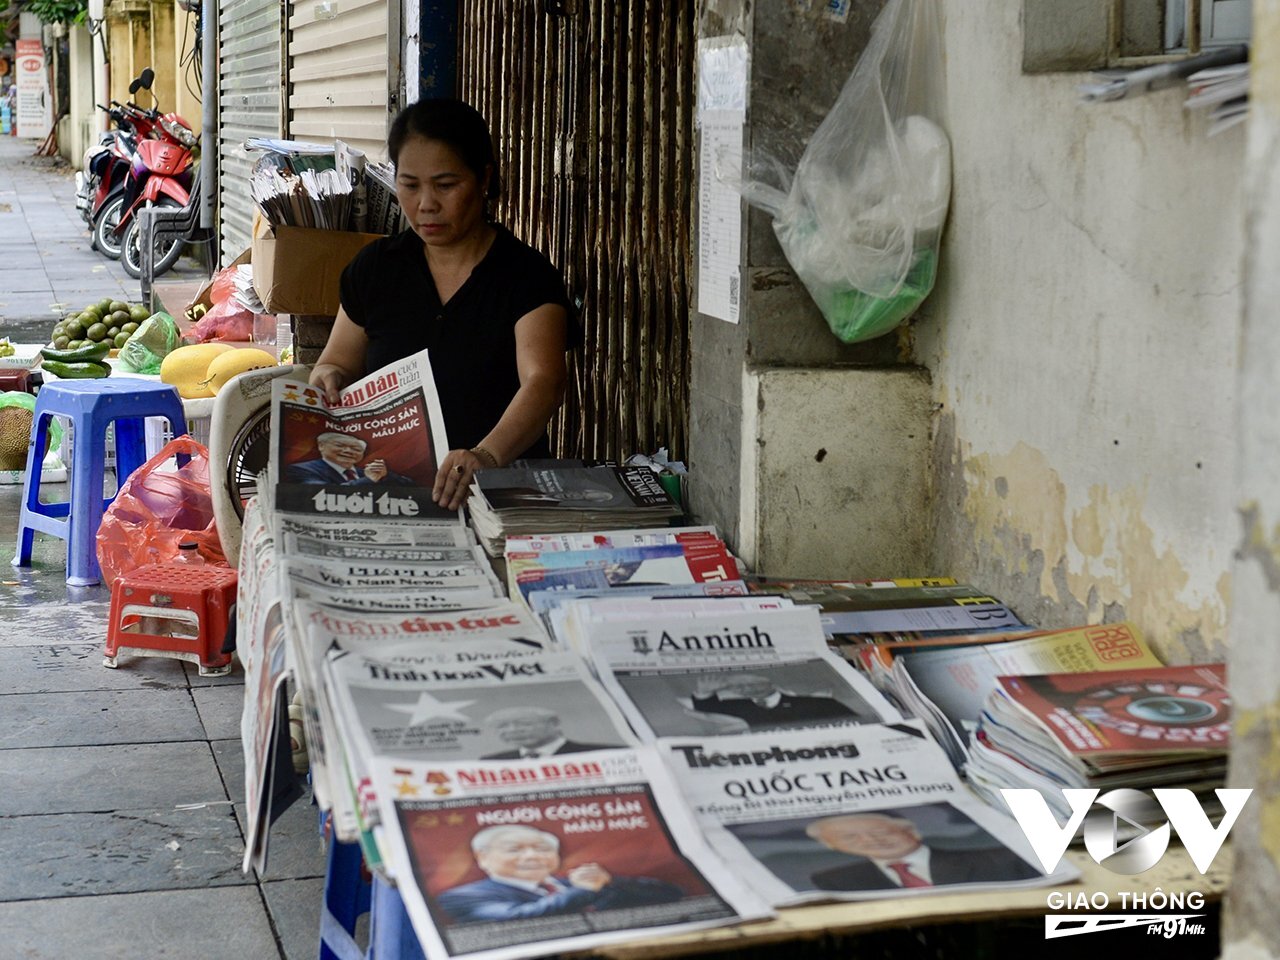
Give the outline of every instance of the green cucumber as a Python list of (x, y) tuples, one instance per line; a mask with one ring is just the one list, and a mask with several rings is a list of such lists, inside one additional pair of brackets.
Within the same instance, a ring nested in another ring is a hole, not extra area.
[(107, 377), (110, 373), (110, 368), (108, 364), (95, 361), (67, 362), (55, 360), (45, 360), (41, 365), (43, 369), (62, 379), (79, 379)]
[(59, 350), (47, 347), (41, 349), (42, 356), (47, 360), (65, 363), (99, 361), (106, 357), (111, 348), (110, 344), (104, 341), (85, 344), (73, 350)]

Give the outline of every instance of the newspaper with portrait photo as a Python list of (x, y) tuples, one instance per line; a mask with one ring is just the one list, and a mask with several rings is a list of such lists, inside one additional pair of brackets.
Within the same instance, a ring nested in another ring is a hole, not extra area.
[(282, 377), (272, 383), (271, 434), (274, 446), (269, 464), (269, 481), (278, 511), (366, 520), (458, 521), (458, 513), (434, 505), (432, 491), (439, 463), (448, 449), (442, 416), (426, 350), (373, 373), (340, 391), (341, 405), (329, 406), (320, 388)]
[(862, 676), (827, 650), (816, 607), (796, 607), (720, 614), (714, 610), (689, 616), (638, 615), (629, 619), (588, 618), (580, 624), (597, 673), (641, 737), (719, 735), (777, 729), (897, 721), (900, 713)]
[(324, 662), (329, 652), (336, 648), (371, 653), (389, 644), (413, 640), (429, 647), (433, 640), (461, 639), (476, 643), (487, 642), (512, 644), (527, 649), (540, 649), (548, 640), (538, 622), (524, 609), (503, 601), (475, 610), (397, 613), (352, 612), (295, 598), (288, 612), (290, 662), (301, 697), (316, 803), (324, 810), (333, 810), (334, 831), (343, 842), (358, 839), (360, 825), (353, 781), (337, 741), (335, 712), (323, 682)]
[(376, 822), (368, 768), (375, 757), (403, 760), (502, 760), (550, 757), (634, 745), (635, 739), (621, 714), (575, 654), (535, 649), (520, 644), (468, 641), (382, 643), (372, 652), (332, 649), (325, 664), (325, 680), (336, 714), (338, 731), (359, 789), (362, 815), (367, 822)]
[(710, 843), (734, 870), (775, 907), (827, 899), (854, 900), (912, 896), (955, 890), (1063, 884), (1077, 875), (1069, 863), (1046, 875), (1014, 820), (981, 802), (962, 783), (944, 753), (917, 721), (904, 723), (705, 738), (672, 738), (659, 742)]
[(503, 960), (593, 948), (652, 935), (711, 927), (769, 915), (768, 907), (710, 851), (670, 776), (652, 747), (593, 752), (539, 759), (448, 763), (375, 761), (375, 777), (389, 866), (428, 960), (464, 957), (480, 960)]

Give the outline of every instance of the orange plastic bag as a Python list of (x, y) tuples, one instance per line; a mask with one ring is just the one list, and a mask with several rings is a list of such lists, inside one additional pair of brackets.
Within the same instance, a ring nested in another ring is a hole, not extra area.
[[(227, 566), (215, 524), (209, 480), (209, 456), (206, 448), (185, 434), (174, 439), (130, 476), (104, 514), (97, 535), (97, 554), (104, 584), (110, 584), (123, 575), (145, 564), (172, 560), (178, 553), (178, 544), (195, 541), (205, 562)], [(176, 470), (170, 469), (175, 458), (178, 465)]]

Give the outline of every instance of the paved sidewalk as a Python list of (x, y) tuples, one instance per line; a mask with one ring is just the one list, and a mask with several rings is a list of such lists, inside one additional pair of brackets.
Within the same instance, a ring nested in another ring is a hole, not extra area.
[[(64, 541), (37, 535), (31, 568), (11, 568), (22, 487), (0, 486), (0, 824), (0, 957), (29, 960), (150, 960), (312, 960), (316, 957), (324, 866), (312, 804), (300, 800), (272, 827), (268, 878), (242, 875), (244, 810), (243, 763), (239, 733), (244, 675), (201, 679), (193, 666), (158, 658), (121, 658), (118, 671), (102, 667), (109, 598), (107, 589), (66, 586)], [(0, 333), (40, 329), (55, 303), (113, 296), (136, 300), (138, 292), (119, 268), (88, 249), (84, 227), (75, 212), (69, 173), (27, 159), (32, 144), (0, 137), (0, 247)]]
[[(122, 266), (89, 248), (90, 231), (75, 208), (74, 168), (57, 159), (34, 157), (35, 141), (0, 136), (0, 337), (16, 322), (48, 318), (49, 325), (66, 313), (107, 296), (135, 303), (140, 299), (140, 284), (127, 276)], [(203, 273), (195, 262), (184, 257), (163, 280), (203, 278)]]

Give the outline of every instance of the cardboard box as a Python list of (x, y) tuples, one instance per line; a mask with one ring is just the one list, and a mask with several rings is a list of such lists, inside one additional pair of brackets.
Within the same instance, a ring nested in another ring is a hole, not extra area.
[(342, 270), (362, 248), (375, 240), (381, 239), (383, 235), (276, 225), (264, 236), (252, 240), (252, 256), (254, 287), (269, 312), (277, 313), (335, 316), (339, 307), (339, 281)]

